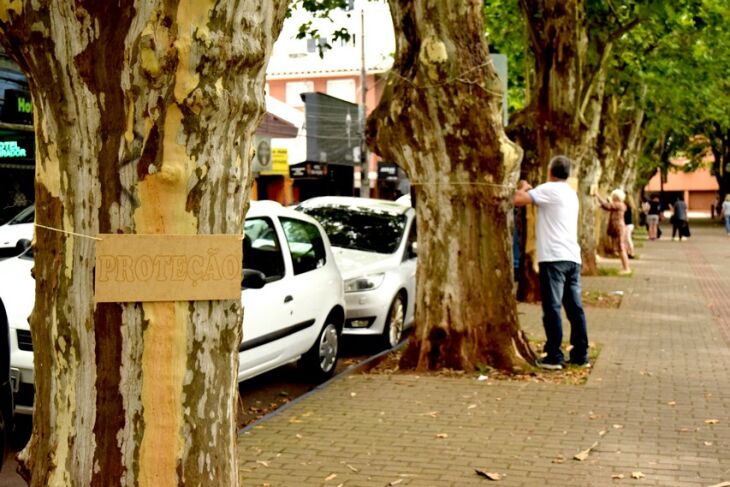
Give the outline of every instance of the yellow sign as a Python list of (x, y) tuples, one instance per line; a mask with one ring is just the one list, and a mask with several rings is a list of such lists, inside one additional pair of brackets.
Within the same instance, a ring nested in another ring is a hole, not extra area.
[(271, 153), (271, 170), (260, 172), (264, 175), (289, 175), (288, 153), (288, 149), (284, 148), (272, 148)]
[(128, 234), (102, 234), (96, 247), (95, 302), (138, 302), (216, 300), (240, 299), (242, 266), (242, 238), (235, 235), (150, 235)]

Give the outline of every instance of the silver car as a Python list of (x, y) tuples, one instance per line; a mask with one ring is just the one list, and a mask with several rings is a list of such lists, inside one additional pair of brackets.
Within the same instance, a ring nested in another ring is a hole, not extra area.
[(390, 348), (401, 342), (404, 330), (412, 325), (414, 320), (415, 286), (417, 256), (415, 210), (408, 206), (385, 200), (345, 197), (317, 197), (301, 203), (296, 209), (314, 217), (324, 228), (330, 240), (336, 262), (344, 279), (346, 308), (346, 320), (343, 335), (374, 335), (379, 337), (383, 346)]

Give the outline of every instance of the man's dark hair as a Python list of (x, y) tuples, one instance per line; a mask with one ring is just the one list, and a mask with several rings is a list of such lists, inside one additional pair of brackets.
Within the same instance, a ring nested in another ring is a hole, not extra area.
[(551, 176), (557, 179), (561, 180), (565, 180), (569, 178), (571, 167), (571, 160), (567, 156), (559, 155), (552, 158), (549, 163), (549, 172)]

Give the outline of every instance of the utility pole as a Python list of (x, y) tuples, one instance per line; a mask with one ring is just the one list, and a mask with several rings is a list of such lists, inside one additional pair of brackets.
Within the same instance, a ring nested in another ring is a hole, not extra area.
[(361, 169), (360, 190), (360, 197), (370, 198), (369, 175), (368, 152), (365, 137), (365, 124), (367, 112), (366, 105), (367, 86), (366, 75), (365, 46), (365, 31), (364, 8), (361, 11), (361, 34), (360, 38), (361, 56), (361, 68), (360, 81), (361, 101), (359, 109), (360, 143), (360, 165)]

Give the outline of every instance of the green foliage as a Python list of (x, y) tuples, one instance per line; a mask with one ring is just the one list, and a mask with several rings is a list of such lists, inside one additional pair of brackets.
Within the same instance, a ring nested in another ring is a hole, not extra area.
[(528, 98), (529, 78), (534, 60), (528, 46), (528, 41), (524, 20), (519, 7), (518, 0), (484, 0), (484, 12), (487, 30), (487, 40), (491, 51), (506, 55), (508, 59), (508, 102), (510, 113), (517, 111), (524, 107)]
[[(313, 19), (324, 19), (332, 21), (331, 15), (334, 10), (343, 10), (347, 11), (350, 3), (348, 0), (292, 0), (289, 5), (289, 9), (287, 13), (287, 18), (291, 16), (292, 11), (300, 8), (310, 13)], [(299, 26), (298, 32), (296, 38), (301, 39), (311, 38), (315, 40), (320, 57), (323, 57), (325, 52), (332, 47), (331, 43), (342, 41), (348, 42), (352, 39), (352, 35), (347, 28), (342, 27), (335, 29), (331, 35), (327, 36), (322, 36), (319, 30), (313, 26), (313, 21), (310, 20)], [(348, 19), (351, 15), (348, 11), (347, 15)]]

